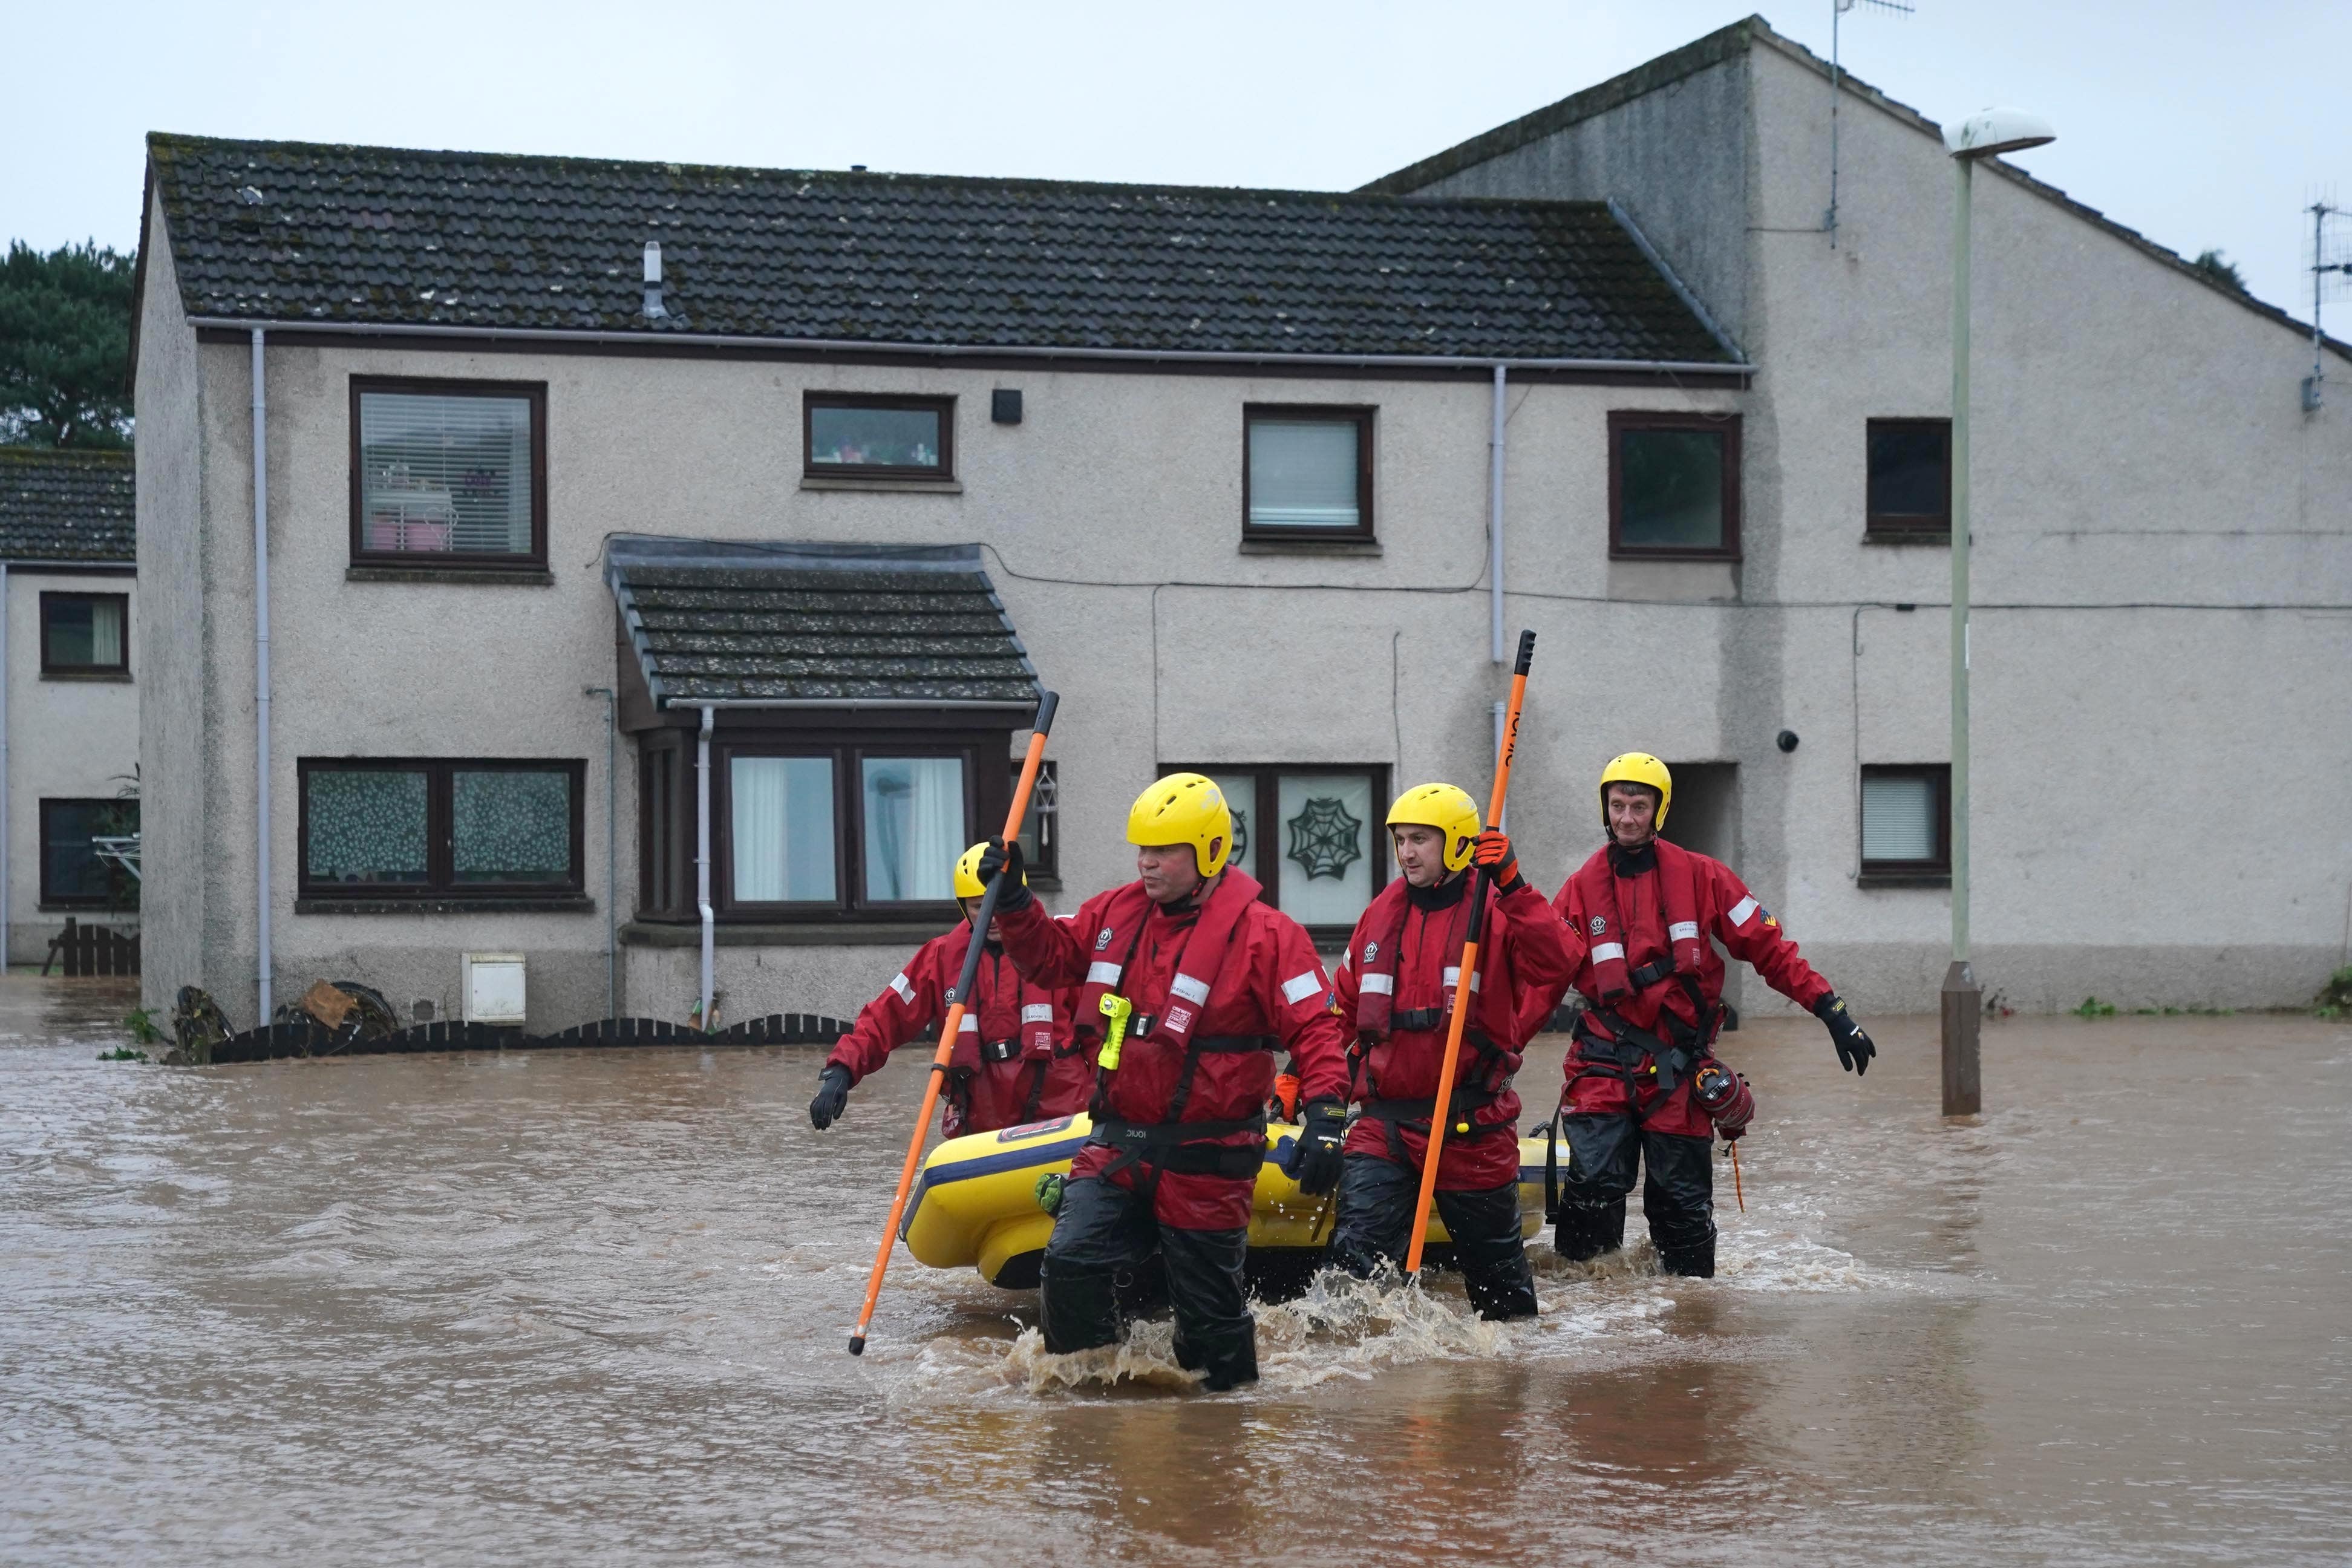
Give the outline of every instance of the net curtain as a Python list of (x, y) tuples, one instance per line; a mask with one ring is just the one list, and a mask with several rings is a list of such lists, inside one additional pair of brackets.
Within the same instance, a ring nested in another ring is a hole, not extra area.
[(958, 758), (867, 758), (863, 761), (866, 887), (866, 899), (877, 901), (947, 900), (952, 896), (952, 863), (966, 845), (962, 763)]

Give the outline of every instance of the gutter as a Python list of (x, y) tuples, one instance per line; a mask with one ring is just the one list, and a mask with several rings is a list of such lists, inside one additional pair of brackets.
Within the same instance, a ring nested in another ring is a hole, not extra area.
[(1749, 363), (1582, 358), (1498, 358), (1491, 355), (1346, 354), (1137, 350), (1072, 346), (957, 344), (706, 333), (517, 329), (405, 323), (375, 323), (191, 316), (194, 330), (275, 331), (358, 336), (397, 336), (642, 347), (663, 344), (719, 348), (762, 348), (814, 353), (919, 355), (942, 358), (1024, 358), (1097, 360), (1108, 362), (1410, 369), (1431, 368), (1486, 372), (1499, 364), (1519, 371), (1751, 375), (1759, 367)]

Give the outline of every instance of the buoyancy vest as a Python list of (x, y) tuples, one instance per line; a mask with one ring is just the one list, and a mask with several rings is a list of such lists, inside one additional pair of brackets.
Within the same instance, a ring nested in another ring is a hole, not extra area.
[[(1201, 1057), (1204, 1052), (1273, 1049), (1272, 1037), (1196, 1037), (1194, 1031), (1223, 968), (1235, 931), (1264, 889), (1255, 879), (1228, 868), (1201, 909), (1157, 1014), (1138, 1014), (1130, 1023), (1128, 1047), (1148, 1038), (1181, 1047), (1184, 1053), (1175, 1087), (1157, 1121), (1135, 1123), (1109, 1114), (1109, 1084), (1116, 1069), (1099, 1068), (1092, 1141), (1120, 1151), (1113, 1171), (1141, 1162), (1157, 1173), (1165, 1171), (1238, 1177), (1255, 1174), (1264, 1148), (1184, 1147), (1245, 1131), (1264, 1131), (1265, 1115), (1233, 1120), (1183, 1120)], [(1100, 999), (1118, 991), (1155, 905), (1139, 881), (1115, 891), (1104, 909), (1092, 962), (1078, 1001), (1078, 1026), (1101, 1031)]]
[[(1384, 1124), (1392, 1161), (1412, 1164), (1401, 1133), (1405, 1127), (1426, 1136), (1436, 1110), (1434, 1098), (1393, 1098), (1383, 1094), (1373, 1064), (1374, 1049), (1390, 1041), (1391, 1033), (1444, 1033), (1460, 985), (1458, 954), (1466, 936), (1469, 899), (1492, 895), (1474, 871), (1462, 877), (1416, 899), (1409, 883), (1401, 876), (1382, 889), (1368, 910), (1363, 924), (1370, 933), (1349, 961), (1359, 965), (1355, 1025), (1359, 1040), (1350, 1051), (1351, 1087), (1360, 1079), (1363, 1097), (1356, 1101), (1360, 1116)], [(1498, 1046), (1474, 1024), (1465, 1023), (1464, 1041), (1469, 1048), (1459, 1067), (1448, 1110), (1454, 1140), (1511, 1131), (1511, 1122), (1473, 1125), (1470, 1113), (1495, 1104), (1507, 1089), (1519, 1063), (1517, 1055)], [(1410, 910), (1423, 908), (1422, 942), (1435, 942), (1456, 961), (1444, 966), (1440, 978), (1444, 999), (1438, 1006), (1397, 1010), (1393, 997)], [(1482, 956), (1492, 952), (1498, 935), (1489, 910), (1488, 941), (1481, 946)], [(1481, 973), (1474, 969), (1469, 986), (1479, 992)], [(1450, 901), (1432, 907), (1433, 898), (1451, 892)]]
[[(1630, 967), (1627, 943), (1633, 939), (1620, 912), (1615, 858), (1610, 847), (1595, 854), (1576, 873), (1574, 882), (1590, 922), (1586, 934), (1596, 991), (1595, 1005), (1579, 1016), (1579, 1053), (1589, 1058), (1610, 1058), (1622, 1077), (1647, 1056), (1658, 1088), (1668, 1094), (1711, 1047), (1720, 1011), (1706, 1005), (1699, 985), (1706, 943), (1697, 922), (1696, 868), (1689, 853), (1664, 840), (1654, 837), (1649, 847), (1654, 860), (1653, 869), (1634, 874), (1656, 876), (1669, 951)], [(1686, 1024), (1661, 1001), (1656, 1009), (1659, 1032), (1640, 1028), (1623, 1016), (1618, 1005), (1678, 984), (1687, 994), (1695, 1016)]]
[(1575, 879), (1591, 922), (1587, 933), (1589, 959), (1600, 994), (1594, 1000), (1609, 1005), (1649, 988), (1672, 974), (1699, 974), (1705, 949), (1696, 916), (1696, 869), (1691, 857), (1678, 847), (1655, 837), (1651, 842), (1669, 946), (1670, 964), (1660, 970), (1654, 961), (1636, 972), (1628, 969), (1627, 931), (1620, 912), (1616, 887), (1619, 878), (1607, 848), (1588, 859)]
[[(1192, 1030), (1205, 1007), (1238, 924), (1263, 891), (1262, 885), (1245, 874), (1228, 868), (1202, 907), (1159, 1012), (1149, 1016), (1149, 1031), (1131, 1029), (1129, 1038), (1150, 1037), (1189, 1047)], [(1095, 954), (1078, 999), (1077, 1026), (1101, 1032), (1100, 999), (1118, 991), (1154, 905), (1139, 880), (1110, 895), (1094, 946)]]
[[(1068, 1045), (1056, 1052), (1053, 994), (1006, 965), (1001, 948), (985, 948), (976, 975), (974, 998), (967, 1005), (951, 1053), (945, 1090), (963, 1118), (975, 1111), (974, 1084), (989, 1068), (1018, 1063), (1013, 1071), (1027, 1073), (1029, 1081), (1021, 1100), (1020, 1121), (1035, 1120), (1056, 1058), (1071, 1056), (1081, 1047), (1074, 1033)], [(941, 988), (942, 1005), (953, 1006), (970, 940), (968, 926), (963, 942), (950, 942), (940, 956), (944, 967), (956, 977)], [(988, 1000), (1004, 1000), (1018, 1010), (1013, 1033), (1008, 1036), (982, 1022)]]
[[(1370, 934), (1350, 960), (1357, 967), (1358, 992), (1355, 1025), (1359, 1037), (1376, 1042), (1387, 1040), (1393, 1028), (1422, 1030), (1439, 1026), (1451, 1010), (1459, 978), (1458, 963), (1446, 966), (1442, 979), (1446, 999), (1437, 1009), (1414, 1009), (1400, 1019), (1394, 1012), (1394, 994), (1404, 926), (1412, 903), (1411, 885), (1400, 876), (1377, 894), (1364, 919)], [(1484, 894), (1474, 873), (1465, 873), (1455, 886), (1460, 889), (1449, 908), (1454, 911), (1442, 942), (1450, 942), (1449, 952), (1459, 952), (1466, 928), (1468, 897)], [(1474, 992), (1479, 988), (1479, 977), (1475, 972), (1470, 982)]]

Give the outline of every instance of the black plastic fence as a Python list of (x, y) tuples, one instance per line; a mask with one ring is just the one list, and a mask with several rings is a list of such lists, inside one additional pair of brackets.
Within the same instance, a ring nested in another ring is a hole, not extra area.
[(517, 1028), (453, 1020), (421, 1024), (370, 1038), (304, 1019), (275, 1024), (229, 1036), (212, 1046), (209, 1055), (212, 1063), (240, 1063), (290, 1058), (488, 1050), (569, 1049), (635, 1045), (749, 1046), (832, 1044), (852, 1026), (842, 1020), (817, 1015), (779, 1014), (743, 1021), (713, 1033), (647, 1016), (612, 1018), (577, 1026), (551, 1035), (530, 1036)]

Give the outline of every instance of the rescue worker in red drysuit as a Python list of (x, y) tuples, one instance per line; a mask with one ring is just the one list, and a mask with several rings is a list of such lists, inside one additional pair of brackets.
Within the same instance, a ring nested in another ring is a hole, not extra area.
[(1542, 1026), (1569, 979), (1568, 954), (1557, 917), (1519, 874), (1509, 839), (1497, 830), (1481, 833), (1479, 810), (1466, 792), (1433, 783), (1407, 790), (1386, 817), (1402, 874), (1377, 896), (1357, 924), (1337, 976), (1336, 1001), (1341, 1019), (1354, 1028), (1350, 1086), (1360, 1110), (1349, 1132), (1329, 1263), (1362, 1279), (1403, 1261), (1419, 1210), (1421, 1177), (1472, 897), (1488, 898), (1447, 1131), (1441, 1149), (1434, 1199), (1479, 1316), (1498, 1321), (1535, 1315), (1538, 1305), (1521, 1234), (1517, 1123), (1521, 1102), (1511, 1084), (1526, 1044)]
[[(1092, 1086), (1092, 1066), (1071, 1036), (1071, 991), (1047, 989), (1024, 980), (1003, 954), (998, 923), (993, 922), (977, 970), (974, 1004), (965, 1013), (941, 1096), (943, 1135), (952, 1138), (1074, 1113), (1084, 1109)], [(843, 1113), (850, 1088), (883, 1066), (893, 1049), (912, 1043), (935, 1044), (962, 971), (982, 893), (978, 864), (986, 844), (969, 847), (955, 864), (953, 889), (966, 918), (955, 929), (925, 943), (831, 1051), (809, 1110), (814, 1126), (823, 1131)]]
[(1234, 835), (1231, 814), (1213, 780), (1181, 773), (1155, 782), (1130, 811), (1128, 837), (1137, 847), (1138, 880), (1087, 900), (1069, 923), (1050, 919), (1023, 885), (1018, 848), (992, 841), (980, 874), (997, 877), (1004, 948), (1026, 977), (1049, 985), (1081, 985), (1075, 1028), (1091, 1056), (1103, 1039), (1102, 998), (1124, 999), (1133, 1010), (1115, 1068), (1102, 1049), (1090, 1140), (1076, 1155), (1042, 1266), (1045, 1349), (1061, 1354), (1115, 1342), (1121, 1329), (1115, 1280), (1158, 1251), (1162, 1253), (1180, 1365), (1202, 1372), (1212, 1391), (1256, 1378), (1255, 1331), (1243, 1277), (1255, 1177), (1265, 1155), (1265, 1106), (1276, 1075), (1273, 1052), (1286, 1047), (1300, 1080), (1306, 1129), (1286, 1165), (1309, 1194), (1328, 1193), (1338, 1182), (1345, 1125), (1346, 1061), (1328, 976), (1305, 931), (1260, 900), (1261, 884), (1226, 863)]
[[(1738, 1137), (1754, 1111), (1746, 1084), (1714, 1059), (1724, 966), (1709, 937), (1824, 1022), (1845, 1069), (1864, 1073), (1876, 1048), (1830, 987), (1728, 867), (1655, 837), (1671, 804), (1672, 778), (1664, 764), (1646, 753), (1626, 753), (1603, 769), (1600, 795), (1610, 842), (1571, 876), (1554, 900), (1575, 967), (1573, 984), (1591, 1005), (1579, 1016), (1566, 1066), (1563, 1127), (1572, 1159), (1561, 1187), (1554, 1245), (1570, 1260), (1585, 1260), (1622, 1246), (1626, 1202), (1639, 1165), (1644, 1167), (1643, 1208), (1664, 1272), (1711, 1279), (1717, 1233), (1712, 1217), (1712, 1134)], [(1700, 1079), (1717, 1100), (1711, 1109), (1694, 1094)]]

